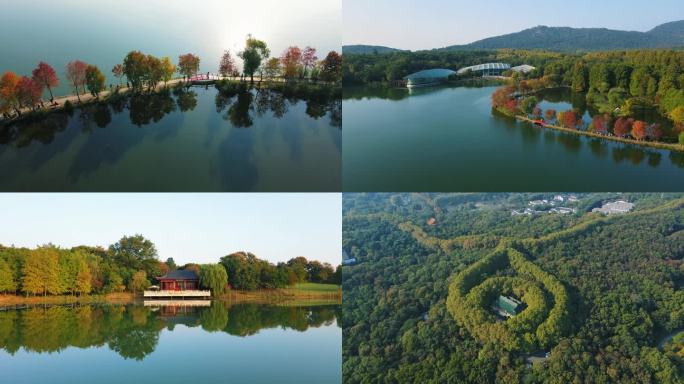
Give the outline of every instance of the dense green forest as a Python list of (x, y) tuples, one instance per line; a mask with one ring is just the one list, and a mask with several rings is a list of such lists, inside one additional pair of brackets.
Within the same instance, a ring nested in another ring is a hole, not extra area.
[[(83, 246), (65, 249), (52, 245), (47, 245), (32, 249), (0, 246), (0, 293), (36, 295), (84, 294), (122, 292), (126, 290), (138, 293), (153, 283), (154, 278), (174, 269), (193, 269), (199, 273), (201, 285), (219, 294), (227, 284), (235, 289), (246, 290), (280, 288), (302, 282), (328, 283), (339, 284), (341, 280), (341, 267), (335, 268), (328, 264), (300, 257), (276, 264), (257, 258), (254, 254), (239, 252), (222, 257), (219, 264), (188, 264), (178, 267), (171, 257), (164, 262), (159, 259), (154, 243), (140, 235), (124, 237), (107, 248)], [(218, 266), (226, 270), (222, 273), (208, 273)]]
[(182, 312), (168, 313), (137, 305), (68, 306), (36, 307), (24, 310), (0, 312), (0, 348), (13, 355), (20, 350), (42, 353), (58, 352), (70, 347), (86, 348), (95, 347), (107, 347), (125, 359), (143, 360), (156, 349), (162, 330), (167, 329), (172, 330), (177, 325), (182, 324), (188, 327), (199, 327), (209, 332), (224, 332), (231, 335), (244, 337), (256, 334), (262, 329), (277, 328), (305, 331), (309, 328), (332, 324), (339, 315), (339, 306), (293, 307), (241, 304), (230, 306), (220, 301), (214, 301), (210, 307), (195, 308), (191, 307), (168, 307)]
[[(530, 201), (542, 199), (552, 200), (555, 194), (345, 194), (343, 201), (343, 248), (359, 262), (345, 269), (343, 279), (343, 372), (346, 383), (445, 382), (484, 383), (569, 383), (573, 382), (684, 383), (684, 366), (678, 337), (660, 345), (684, 325), (684, 197), (680, 194), (604, 194), (577, 194), (578, 201), (571, 203), (577, 212), (570, 214), (541, 213), (532, 215), (511, 215), (511, 211), (526, 207)], [(520, 314), (507, 320), (497, 320), (488, 303), (500, 293), (520, 297), (527, 307)], [(590, 210), (618, 198), (635, 203), (633, 213), (605, 216)]]

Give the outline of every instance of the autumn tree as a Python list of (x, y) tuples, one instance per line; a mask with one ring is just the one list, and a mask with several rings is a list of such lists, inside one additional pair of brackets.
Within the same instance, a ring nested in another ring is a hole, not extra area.
[(59, 80), (54, 69), (50, 65), (46, 63), (41, 61), (36, 68), (32, 71), (33, 81), (43, 87), (47, 88), (50, 94), (50, 102), (54, 101), (54, 97), (51, 88), (59, 86)]
[(91, 94), (95, 97), (99, 97), (99, 93), (105, 89), (105, 77), (96, 65), (88, 65), (86, 69), (86, 79), (85, 79), (87, 87)]
[(321, 76), (322, 80), (330, 82), (335, 82), (341, 80), (342, 72), (342, 58), (336, 51), (330, 51), (322, 63)]
[(558, 113), (558, 120), (564, 128), (568, 128), (577, 129), (578, 119), (576, 113), (572, 110), (567, 111), (563, 111)]
[(225, 291), (226, 286), (228, 282), (228, 277), (225, 268), (220, 264), (206, 264), (201, 266), (199, 275), (200, 281), (200, 285), (211, 290), (213, 296), (217, 296), (223, 294)]
[(642, 140), (646, 138), (647, 136), (647, 126), (646, 122), (640, 120), (636, 120), (632, 125), (631, 135), (637, 140)]
[(177, 69), (175, 65), (171, 61), (170, 57), (163, 57), (161, 60), (161, 80), (165, 82), (165, 86), (172, 78)]
[(237, 67), (233, 58), (229, 50), (225, 50), (223, 54), (220, 62), (219, 69), (219, 73), (225, 77), (232, 76), (237, 71)]
[(556, 118), (557, 112), (555, 109), (550, 108), (546, 110), (544, 114), (546, 120), (551, 120)]
[(668, 113), (670, 118), (678, 128), (684, 130), (684, 106), (678, 106)]
[(59, 258), (58, 251), (52, 247), (41, 247), (30, 252), (26, 255), (22, 269), (22, 288), (24, 292), (32, 294), (57, 294), (61, 293), (60, 286)]
[(624, 137), (632, 130), (633, 119), (629, 118), (619, 117), (615, 122), (613, 128), (613, 134), (618, 137)]
[(66, 66), (67, 78), (72, 86), (76, 92), (78, 99), (80, 103), (79, 87), (85, 87), (86, 79), (86, 70), (88, 66), (85, 62), (78, 60), (69, 62)]
[(17, 84), (16, 93), (17, 100), (20, 107), (27, 107), (35, 110), (35, 106), (40, 102), (41, 98), (42, 90), (40, 85), (36, 83), (30, 78), (26, 76), (22, 76), (19, 80)]
[(177, 69), (180, 74), (185, 78), (189, 78), (194, 75), (199, 71), (200, 63), (200, 58), (190, 53), (179, 56), (178, 61), (178, 65)]
[(0, 79), (0, 112), (6, 113), (13, 109), (18, 115), (22, 115), (19, 109), (19, 103), (17, 97), (17, 86), (20, 78), (13, 72), (7, 70)]
[(535, 106), (532, 111), (532, 113), (533, 117), (538, 118), (540, 118), (542, 115), (542, 110), (540, 107), (536, 106)]
[(599, 134), (607, 134), (608, 132), (608, 123), (606, 117), (603, 115), (597, 115), (593, 117), (591, 127), (592, 127), (592, 131)]
[(663, 131), (659, 124), (652, 124), (648, 129), (648, 136), (653, 139), (653, 140), (658, 141), (663, 137)]
[(119, 85), (121, 85), (121, 79), (124, 75), (124, 68), (122, 64), (117, 64), (112, 68), (112, 72), (115, 77), (119, 80)]
[(266, 43), (253, 37), (248, 34), (244, 50), (238, 53), (238, 55), (243, 61), (243, 71), (245, 75), (250, 76), (250, 81), (253, 82), (254, 73), (258, 70), (261, 65), (262, 61), (269, 57), (270, 51), (267, 46)]
[(75, 292), (80, 295), (84, 294), (88, 294), (91, 292), (92, 288), (91, 284), (92, 278), (91, 270), (85, 260), (81, 259), (78, 266), (78, 271), (76, 276), (75, 287)]
[(281, 56), (280, 61), (282, 68), (283, 76), (288, 79), (292, 79), (297, 77), (299, 70), (300, 63), (302, 59), (302, 53), (299, 47), (294, 46), (290, 46), (285, 50)]
[(530, 97), (525, 97), (520, 104), (520, 108), (523, 112), (528, 114), (532, 112), (537, 105), (538, 103), (538, 99), (534, 96), (528, 96)]
[(308, 69), (314, 66), (318, 59), (316, 55), (316, 49), (309, 46), (306, 46), (302, 52), (301, 57), (301, 62), (303, 66), (302, 77), (303, 79), (306, 75)]

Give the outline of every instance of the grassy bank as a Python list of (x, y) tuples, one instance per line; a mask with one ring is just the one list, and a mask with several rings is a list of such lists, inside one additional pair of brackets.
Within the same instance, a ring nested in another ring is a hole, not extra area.
[(230, 290), (219, 299), (230, 301), (255, 302), (271, 303), (278, 302), (303, 302), (311, 304), (313, 302), (334, 302), (341, 303), (342, 297), (342, 291), (340, 286), (332, 284), (300, 283), (292, 287), (277, 289), (246, 291)]
[[(277, 303), (304, 303), (308, 304), (321, 303), (341, 303), (342, 297), (341, 287), (333, 284), (300, 283), (292, 287), (278, 289), (247, 291), (230, 290), (217, 299), (234, 302)], [(0, 307), (11, 307), (15, 306), (48, 304), (52, 305), (67, 304), (100, 304), (104, 303), (121, 304), (127, 304), (143, 298), (129, 292), (98, 295), (86, 295), (80, 296), (68, 295), (46, 296), (0, 295)]]
[[(573, 134), (580, 135), (602, 139), (629, 144), (640, 146), (673, 151), (678, 152), (684, 152), (684, 145), (669, 143), (642, 141), (614, 136), (604, 135), (588, 131), (582, 131), (544, 123), (542, 127)], [(515, 118), (519, 120), (534, 124), (534, 120), (521, 115), (516, 115)]]

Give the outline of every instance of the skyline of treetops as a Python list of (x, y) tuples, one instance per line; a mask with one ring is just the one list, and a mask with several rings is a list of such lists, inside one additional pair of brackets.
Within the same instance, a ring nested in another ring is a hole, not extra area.
[(0, 245), (0, 294), (47, 295), (80, 295), (123, 292), (139, 293), (153, 284), (155, 278), (177, 269), (194, 270), (200, 278), (200, 285), (216, 294), (223, 294), (227, 286), (239, 290), (271, 289), (282, 288), (304, 282), (341, 284), (341, 266), (334, 267), (328, 263), (308, 259), (302, 256), (295, 256), (286, 262), (273, 263), (260, 259), (250, 252), (240, 251), (228, 253), (214, 263), (177, 265), (173, 258), (160, 259), (154, 243), (140, 234), (131, 236), (124, 236), (118, 241), (108, 247), (83, 245), (69, 248), (61, 248), (52, 244), (48, 244), (32, 248)]

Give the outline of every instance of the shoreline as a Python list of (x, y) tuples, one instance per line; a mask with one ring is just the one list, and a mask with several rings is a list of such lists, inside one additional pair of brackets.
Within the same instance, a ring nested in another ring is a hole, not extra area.
[[(283, 289), (244, 291), (231, 290), (218, 297), (211, 297), (210, 300), (219, 300), (234, 303), (259, 303), (266, 304), (310, 303), (342, 304), (342, 293), (341, 288), (336, 292), (317, 292), (301, 290), (294, 288), (283, 288)], [(142, 302), (144, 298), (129, 292), (113, 293), (101, 295), (94, 295), (74, 296), (70, 295), (48, 296), (33, 296), (11, 295), (4, 294), (0, 295), (0, 310), (15, 309), (37, 305), (93, 304), (130, 304)]]
[[(46, 100), (45, 107), (40, 107), (35, 110), (25, 107), (21, 108), (21, 116), (14, 116), (10, 118), (5, 118), (0, 115), (0, 125), (16, 123), (26, 119), (65, 110), (65, 104), (68, 100), (73, 108), (75, 108), (98, 102), (106, 102), (113, 97), (118, 97), (132, 92), (131, 88), (124, 86), (119, 86), (118, 90), (115, 86), (112, 90), (104, 90), (96, 97), (89, 93), (80, 95), (80, 102), (77, 95), (74, 94), (62, 96), (55, 96), (54, 101), (58, 105), (51, 105), (49, 100)], [(222, 77), (207, 84), (195, 84), (182, 78), (174, 78), (165, 83), (160, 81), (153, 89), (145, 89), (139, 94), (150, 94), (157, 93), (166, 89), (171, 89), (185, 84), (187, 87), (196, 86), (206, 86), (213, 85), (226, 80), (230, 82), (247, 84), (249, 86), (254, 85), (258, 87), (271, 84), (287, 84), (291, 82), (286, 79), (279, 78), (261, 79), (259, 80), (255, 79), (253, 83), (248, 80), (243, 80), (239, 77)], [(313, 82), (307, 80), (304, 84), (323, 85), (327, 85), (334, 86), (334, 83), (328, 83), (317, 81)], [(292, 82), (299, 84), (299, 79)]]
[[(684, 153), (684, 145), (679, 144), (658, 142), (644, 141), (640, 141), (633, 139), (598, 134), (593, 132), (577, 130), (549, 124), (543, 124), (541, 127), (568, 133), (607, 140), (617, 142), (658, 149)], [(520, 115), (514, 115), (516, 120), (530, 123), (537, 126), (533, 119)], [(511, 115), (503, 113), (507, 116), (511, 116)]]

